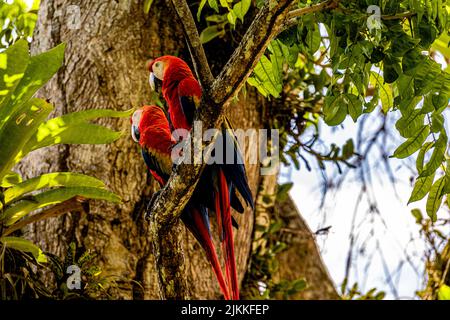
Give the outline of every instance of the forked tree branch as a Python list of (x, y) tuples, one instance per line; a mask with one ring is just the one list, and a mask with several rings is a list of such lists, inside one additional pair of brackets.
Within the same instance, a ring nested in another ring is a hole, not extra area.
[[(190, 51), (192, 59), (204, 91), (200, 108), (196, 118), (201, 122), (204, 130), (211, 128), (218, 128), (222, 122), (224, 112), (229, 103), (249, 77), (272, 39), (280, 33), (289, 19), (291, 10), (297, 1), (293, 0), (267, 0), (256, 16), (240, 43), (217, 78), (213, 79), (196, 27), (194, 19), (185, 0), (168, 0), (171, 4), (183, 28)], [(156, 198), (151, 208), (148, 208), (147, 216), (150, 217), (150, 229), (159, 278), (161, 299), (185, 299), (189, 297), (189, 291), (183, 276), (184, 268), (184, 260), (180, 240), (172, 228), (177, 221), (194, 190), (205, 164), (189, 164), (181, 163), (172, 174), (168, 182)], [(196, 146), (203, 146), (201, 139), (204, 133), (194, 135), (191, 144), (191, 151)], [(326, 1), (318, 10), (335, 1)]]

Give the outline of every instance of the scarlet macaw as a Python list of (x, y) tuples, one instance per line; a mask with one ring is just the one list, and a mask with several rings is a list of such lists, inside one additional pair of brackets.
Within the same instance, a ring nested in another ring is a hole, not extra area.
[[(143, 157), (146, 164), (151, 174), (159, 183), (161, 187), (165, 185), (172, 171), (172, 164), (171, 151), (176, 142), (172, 137), (168, 121), (162, 109), (156, 106), (144, 106), (133, 114), (131, 118), (131, 134), (134, 140), (140, 144)], [(199, 200), (200, 196), (204, 199), (204, 195), (199, 193), (197, 188), (194, 194), (181, 215), (181, 219), (203, 248), (216, 276), (225, 299), (230, 299), (229, 290), (225, 281), (215, 248), (212, 240), (207, 206)], [(201, 180), (200, 185), (206, 181)]]
[[(234, 135), (230, 131), (231, 126), (225, 118), (223, 130), (224, 153), (232, 149), (234, 162), (209, 166), (203, 176), (208, 176), (207, 181), (213, 181), (215, 193), (213, 209), (216, 213), (218, 225), (220, 232), (220, 239), (224, 244), (225, 265), (228, 283), (231, 283), (232, 290), (231, 295), (233, 299), (239, 299), (239, 293), (234, 252), (231, 211), (230, 204), (239, 212), (243, 212), (243, 208), (235, 194), (235, 189), (239, 192), (247, 204), (254, 208), (252, 195), (248, 184), (245, 167), (239, 147)], [(174, 129), (182, 129), (191, 130), (196, 110), (199, 106), (202, 95), (202, 89), (186, 62), (179, 58), (172, 56), (162, 56), (150, 62), (148, 66), (150, 73), (149, 83), (154, 91), (161, 92), (168, 105), (170, 119)], [(227, 158), (226, 153), (222, 159)], [(205, 193), (209, 189), (203, 189)]]

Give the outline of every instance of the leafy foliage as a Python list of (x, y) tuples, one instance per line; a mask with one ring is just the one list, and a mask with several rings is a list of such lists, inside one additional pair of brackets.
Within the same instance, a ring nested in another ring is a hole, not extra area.
[[(47, 292), (47, 297), (54, 298), (65, 300), (72, 299), (110, 299), (111, 297), (108, 292), (109, 288), (118, 286), (117, 281), (117, 277), (103, 275), (103, 271), (95, 262), (96, 255), (89, 251), (80, 252), (80, 249), (75, 246), (77, 245), (73, 242), (68, 245), (67, 251), (63, 259), (61, 259), (55, 255), (47, 253), (49, 259), (48, 267), (54, 276), (56, 283), (56, 287), (52, 292)], [(82, 285), (80, 289), (69, 289), (67, 285), (67, 281), (70, 274), (67, 270), (71, 266), (76, 266), (80, 269)]]
[[(417, 164), (418, 178), (409, 202), (414, 202), (427, 196), (427, 214), (434, 219), (444, 196), (450, 192), (450, 180), (447, 174), (440, 177), (438, 172), (447, 171), (445, 161), (449, 136), (445, 130), (443, 112), (448, 106), (450, 95), (450, 76), (433, 58), (432, 53), (436, 50), (448, 51), (448, 5), (446, 1), (359, 1), (339, 1), (339, 8), (304, 16), (298, 19), (298, 24), (283, 32), (271, 45), (260, 61), (248, 83), (256, 87), (261, 94), (277, 99), (286, 95), (285, 88), (291, 86), (290, 77), (304, 78), (307, 74), (316, 77), (300, 90), (297, 98), (324, 104), (318, 111), (327, 125), (338, 126), (349, 116), (356, 122), (361, 115), (379, 110), (385, 114), (395, 113), (400, 115), (396, 125), (399, 135), (406, 140), (395, 150), (392, 156), (401, 159), (409, 157), (419, 152)], [(291, 147), (284, 150), (296, 164), (304, 147), (297, 138), (303, 131), (295, 132), (288, 128), (289, 138), (285, 138), (285, 146), (293, 137), (297, 142)], [(370, 16), (366, 11), (369, 5), (380, 5), (382, 13), (377, 29), (369, 28), (368, 20)], [(311, 119), (307, 113), (303, 112), (304, 119)]]
[(37, 13), (40, 1), (38, 0), (34, 0), (30, 9), (25, 2), (26, 1), (18, 0), (8, 2), (5, 0), (0, 0), (0, 25), (2, 26), (2, 30), (0, 33), (0, 50), (13, 44), (18, 38), (31, 38), (37, 18)]
[(215, 13), (204, 17), (209, 25), (201, 32), (200, 37), (202, 43), (206, 43), (217, 37), (224, 37), (228, 29), (233, 30), (239, 22), (242, 23), (251, 6), (252, 0), (201, 0), (197, 13), (197, 20), (201, 20), (202, 12), (206, 5)]
[[(0, 54), (0, 143), (1, 147), (0, 152), (0, 242), (4, 259), (6, 251), (12, 250), (24, 256), (25, 261), (31, 261), (28, 256), (30, 254), (38, 264), (47, 262), (47, 257), (35, 244), (20, 237), (9, 235), (27, 224), (47, 217), (46, 210), (50, 210), (57, 205), (78, 197), (86, 199), (97, 199), (120, 202), (120, 197), (107, 190), (103, 182), (95, 178), (76, 173), (62, 172), (45, 174), (28, 180), (23, 181), (20, 175), (12, 171), (13, 167), (31, 151), (58, 144), (101, 144), (113, 142), (120, 137), (122, 133), (88, 122), (101, 117), (127, 117), (132, 113), (128, 111), (122, 112), (110, 110), (88, 110), (46, 120), (53, 108), (52, 104), (32, 96), (57, 72), (62, 63), (65, 45), (59, 45), (51, 50), (35, 56), (29, 56), (28, 43), (24, 40), (19, 40)], [(7, 273), (2, 269), (0, 275), (11, 277), (11, 270)], [(60, 210), (56, 214), (64, 214), (67, 210)], [(10, 278), (9, 284), (15, 284)], [(33, 219), (28, 219), (34, 212)]]
[(347, 284), (347, 280), (345, 280), (342, 285), (341, 287), (342, 293), (342, 299), (347, 300), (382, 300), (385, 296), (385, 292), (381, 291), (379, 291), (375, 288), (370, 289), (370, 290), (365, 293), (361, 292), (359, 288), (358, 283), (354, 283), (352, 287), (346, 290)]

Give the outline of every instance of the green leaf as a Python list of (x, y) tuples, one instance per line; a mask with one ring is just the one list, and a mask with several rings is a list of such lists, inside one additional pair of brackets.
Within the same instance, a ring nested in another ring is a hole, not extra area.
[(278, 185), (277, 197), (277, 201), (282, 202), (283, 202), (288, 199), (289, 192), (292, 188), (293, 187), (293, 183), (286, 183), (279, 186)]
[(420, 41), (419, 39), (414, 39), (410, 36), (407, 34), (403, 32), (401, 32), (401, 34), (393, 39), (391, 52), (392, 56), (399, 58), (404, 56), (406, 52), (410, 50), (416, 46)]
[(15, 44), (11, 46), (6, 50), (0, 53), (0, 125), (3, 118), (4, 120), (4, 116), (2, 113), (2, 108), (8, 103), (11, 96), (23, 76), (29, 61), (28, 48), (28, 44), (26, 40), (18, 40)]
[(48, 51), (32, 57), (23, 77), (17, 86), (13, 96), (9, 104), (10, 106), (14, 105), (17, 107), (29, 100), (47, 81), (51, 79), (61, 66), (64, 58), (65, 43), (63, 43), (55, 47)]
[(270, 58), (270, 60), (272, 64), (272, 72), (274, 79), (277, 84), (281, 84), (283, 80), (283, 74), (282, 76), (283, 68), (283, 58), (282, 43), (277, 40), (273, 40), (269, 46), (269, 50), (271, 51)]
[(23, 200), (8, 208), (0, 215), (1, 219), (6, 221), (5, 225), (9, 226), (30, 213), (35, 210), (62, 202), (70, 199), (76, 196), (84, 197), (90, 199), (94, 199), (105, 200), (113, 202), (119, 202), (121, 201), (120, 197), (113, 193), (102, 188), (88, 187), (68, 187), (66, 188), (60, 188), (47, 191), (35, 195), (32, 200), (27, 199)]
[(356, 122), (358, 118), (362, 113), (362, 103), (356, 95), (350, 94), (344, 94), (344, 99), (347, 104), (348, 108), (348, 112), (350, 116), (351, 116), (354, 122)]
[(370, 55), (370, 62), (374, 64), (381, 62), (385, 57), (385, 54), (382, 48), (374, 48), (371, 54)]
[(398, 69), (400, 65), (392, 64), (394, 63), (389, 64), (385, 62), (383, 65), (383, 77), (385, 82), (389, 84), (394, 82), (399, 78), (399, 74)]
[(422, 145), (427, 138), (430, 132), (430, 130), (429, 126), (425, 125), (423, 125), (417, 132), (413, 137), (409, 138), (396, 149), (393, 155), (393, 157), (400, 159), (406, 158), (416, 152)]
[(201, 43), (204, 44), (210, 41), (219, 36), (223, 35), (223, 29), (220, 29), (217, 24), (206, 28), (201, 32), (200, 37)]
[(434, 149), (432, 154), (428, 163), (424, 166), (423, 171), (420, 172), (420, 176), (423, 177), (431, 174), (437, 170), (444, 160), (447, 143), (448, 139), (446, 134), (445, 131), (442, 131), (434, 146)]
[(428, 193), (433, 184), (433, 183), (435, 175), (434, 173), (430, 175), (425, 177), (420, 177), (416, 180), (411, 196), (408, 201), (408, 204), (418, 201), (424, 198)]
[(232, 10), (230, 11), (229, 11), (227, 15), (227, 19), (230, 24), (234, 26), (236, 23), (237, 17), (234, 11)]
[(386, 113), (392, 108), (393, 104), (393, 99), (392, 90), (389, 84), (384, 83), (384, 80), (382, 76), (375, 72), (371, 72), (370, 81), (373, 86), (377, 88), (378, 88), (382, 106), (382, 110)]
[(149, 13), (153, 2), (153, 0), (145, 0), (144, 5), (144, 13), (147, 14)]
[(273, 73), (277, 72), (273, 70), (273, 63), (266, 57), (268, 56), (263, 55), (254, 70), (253, 75), (248, 81), (249, 84), (256, 87), (261, 94), (265, 96), (271, 95), (277, 98), (282, 90), (282, 83), (278, 82), (277, 79), (278, 77)]
[(335, 126), (340, 124), (344, 121), (348, 111), (347, 103), (344, 100), (344, 95), (337, 96), (327, 96), (325, 99), (325, 103), (323, 109), (324, 116), (324, 120), (327, 124), (331, 126)]
[[(22, 177), (17, 173), (12, 171), (8, 173), (4, 176), (4, 177), (0, 184), (0, 187), (5, 188), (13, 187), (14, 186), (22, 182)], [(1, 208), (1, 203), (0, 206)]]
[(420, 109), (416, 109), (404, 114), (396, 123), (395, 126), (399, 132), (401, 136), (405, 138), (409, 138), (413, 136), (417, 131), (420, 127), (424, 125), (425, 114), (422, 113)]
[(408, 51), (403, 58), (402, 63), (402, 67), (403, 71), (405, 74), (410, 76), (414, 76), (416, 72), (425, 69), (426, 67), (424, 63), (427, 58), (423, 55), (421, 54), (419, 50), (415, 49), (411, 49), (413, 50)]
[(307, 287), (307, 281), (304, 279), (299, 279), (295, 281), (294, 281), (293, 285), (293, 289), (297, 292), (299, 292), (303, 290)]
[(431, 132), (436, 133), (440, 131), (444, 128), (444, 118), (442, 114), (437, 112), (434, 112), (431, 117)]
[(0, 150), (0, 181), (9, 172), (15, 163), (15, 159), (27, 142), (35, 132), (42, 121), (44, 121), (53, 109), (51, 105), (40, 99), (33, 98), (21, 107), (17, 111), (8, 122), (4, 125), (3, 129), (0, 133), (0, 144), (2, 147)]
[(226, 14), (222, 15), (221, 15), (216, 14), (212, 15), (205, 17), (206, 21), (211, 22), (217, 23), (221, 23), (225, 22), (227, 18), (226, 19)]
[(448, 44), (450, 40), (450, 35), (449, 35), (444, 32), (437, 40), (433, 43), (432, 48), (440, 52), (446, 57), (450, 57), (450, 48), (448, 45)]
[(412, 209), (411, 212), (415, 219), (416, 219), (416, 223), (420, 223), (422, 221), (423, 217), (423, 216), (420, 209), (414, 208), (416, 209)]
[(241, 0), (233, 6), (233, 11), (236, 15), (238, 19), (239, 19), (243, 22), (245, 16), (249, 9), (251, 4), (251, 0)]
[(411, 96), (414, 96), (414, 91), (413, 86), (414, 82), (414, 78), (410, 76), (406, 75), (402, 73), (396, 82), (400, 96), (403, 99), (408, 99), (408, 98), (412, 100)]
[(41, 148), (57, 144), (105, 144), (113, 142), (120, 138), (121, 133), (102, 126), (86, 122), (88, 121), (103, 117), (118, 117), (116, 118), (128, 117), (132, 114), (133, 110), (123, 111), (118, 111), (107, 109), (94, 109), (71, 113), (63, 116), (51, 119), (40, 125), (38, 129), (24, 147), (22, 152), (15, 158), (16, 163), (29, 152)]
[(342, 157), (345, 159), (347, 159), (351, 157), (354, 153), (354, 143), (352, 139), (348, 139), (343, 148), (342, 153)]
[(9, 248), (25, 252), (28, 252), (32, 254), (38, 263), (43, 263), (47, 262), (47, 257), (43, 254), (42, 250), (33, 243), (30, 241), (22, 238), (16, 237), (1, 237), (0, 242), (4, 244), (7, 248)]
[(446, 96), (442, 94), (438, 94), (436, 95), (432, 95), (431, 98), (432, 104), (436, 110), (438, 110), (448, 105), (449, 103), (449, 97)]
[(58, 187), (86, 187), (105, 188), (105, 185), (102, 181), (92, 177), (77, 173), (65, 172), (44, 174), (40, 176), (27, 180), (8, 189), (4, 193), (4, 200), (6, 204), (14, 201), (26, 194), (40, 189)]
[(270, 225), (268, 230), (267, 231), (268, 233), (273, 234), (274, 234), (280, 231), (283, 226), (283, 221), (281, 220), (277, 220)]
[(208, 4), (211, 8), (217, 12), (219, 12), (219, 8), (218, 5), (217, 0), (208, 0)]
[(434, 145), (434, 143), (432, 142), (426, 142), (421, 148), (421, 149), (416, 160), (416, 167), (418, 172), (420, 173), (423, 171), (424, 159), (425, 155)]
[(444, 75), (439, 64), (432, 60), (431, 61), (428, 57), (422, 65), (424, 66), (417, 68), (414, 72), (414, 91), (416, 96), (424, 95), (428, 93), (435, 88), (434, 90), (438, 90), (444, 92), (446, 88), (442, 88), (445, 84), (446, 80)]
[(443, 192), (442, 192), (446, 183), (446, 176), (443, 176), (436, 181), (431, 188), (430, 191), (426, 204), (426, 210), (428, 215), (434, 223), (437, 219), (437, 212), (440, 207), (443, 197)]
[(229, 9), (230, 7), (227, 0), (220, 0), (219, 2), (221, 6), (222, 7), (227, 8)]
[(419, 30), (420, 44), (424, 49), (428, 49), (436, 39), (437, 35), (437, 31), (436, 27), (432, 24), (429, 23), (424, 20), (423, 19), (419, 25)]
[(197, 13), (197, 21), (200, 21), (201, 13), (207, 1), (208, 0), (201, 0)]
[(424, 99), (423, 105), (421, 111), (423, 114), (430, 113), (436, 110), (435, 109), (435, 108), (432, 101), (432, 95), (427, 95)]
[(450, 300), (450, 287), (444, 284), (439, 288), (438, 295), (438, 299), (441, 300)]
[(305, 41), (306, 46), (309, 48), (309, 52), (310, 54), (314, 54), (320, 48), (321, 38), (320, 31), (317, 25), (313, 24), (308, 30)]

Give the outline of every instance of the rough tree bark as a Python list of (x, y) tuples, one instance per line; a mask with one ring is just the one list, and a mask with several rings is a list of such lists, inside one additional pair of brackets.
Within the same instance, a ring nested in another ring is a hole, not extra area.
[[(173, 13), (164, 1), (155, 1), (148, 16), (143, 13), (143, 1), (117, 0), (42, 0), (32, 48), (33, 53), (45, 51), (62, 42), (67, 43), (64, 65), (59, 72), (39, 94), (48, 99), (56, 106), (55, 115), (93, 108), (107, 108), (122, 110), (141, 106), (151, 101), (144, 61), (165, 54), (180, 55), (189, 61), (189, 55), (180, 25), (174, 23)], [(64, 170), (86, 173), (97, 177), (106, 182), (109, 188), (123, 197), (123, 203), (119, 205), (97, 202), (90, 204), (91, 212), (84, 214), (77, 212), (37, 223), (27, 230), (28, 236), (48, 251), (63, 257), (70, 241), (75, 241), (80, 251), (90, 250), (97, 254), (97, 260), (105, 275), (113, 276), (119, 285), (110, 289), (114, 298), (158, 298), (159, 294), (148, 224), (143, 218), (143, 211), (150, 196), (156, 186), (147, 173), (137, 147), (128, 136), (129, 124), (126, 120), (103, 119), (102, 123), (126, 132), (123, 138), (111, 145), (91, 146), (59, 146), (31, 154), (20, 168), (27, 178), (41, 173)], [(185, 228), (180, 224), (175, 227), (183, 248), (186, 262), (184, 273), (191, 298), (216, 298), (220, 296), (218, 285), (199, 246)], [(229, 116), (237, 128), (261, 128), (264, 124), (260, 114), (262, 99), (254, 90), (248, 90), (246, 96), (241, 95), (239, 101), (229, 107)], [(244, 276), (249, 258), (254, 217), (248, 210), (244, 215), (237, 216), (240, 227), (236, 235), (237, 263), (240, 280)], [(247, 166), (250, 185), (255, 195), (259, 182), (259, 166)], [(219, 70), (227, 59), (211, 48), (209, 58), (213, 70)], [(80, 8), (80, 28), (74, 28), (74, 9), (70, 5)], [(143, 290), (130, 279), (142, 283)]]

